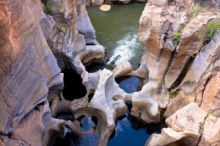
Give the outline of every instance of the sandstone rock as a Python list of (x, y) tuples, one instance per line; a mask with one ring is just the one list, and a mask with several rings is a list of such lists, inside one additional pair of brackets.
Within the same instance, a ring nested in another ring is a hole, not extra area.
[(126, 61), (123, 61), (119, 60), (116, 64), (116, 66), (113, 71), (113, 73), (115, 77), (115, 79), (125, 75), (133, 71), (133, 70), (130, 63)]
[(161, 134), (153, 134), (147, 141), (145, 145), (146, 146), (152, 146), (171, 145), (197, 145), (200, 135), (199, 131), (201, 126), (203, 123), (207, 113), (200, 109), (196, 103), (192, 103), (188, 105), (179, 110), (174, 114), (167, 119), (166, 122), (168, 124), (168, 128), (163, 128)]
[(201, 110), (202, 109), (208, 113), (212, 112), (216, 113), (216, 116), (219, 117), (220, 115), (219, 107), (220, 103), (219, 96), (219, 88), (220, 72), (216, 73), (218, 74), (213, 75), (207, 84), (203, 94), (203, 98), (201, 106)]
[[(190, 57), (191, 57), (199, 51), (202, 47), (205, 40), (205, 36), (207, 29), (206, 29), (208, 24), (211, 20), (215, 18), (215, 16), (213, 16), (211, 12), (202, 13), (191, 19), (191, 20), (183, 30), (179, 45), (177, 46), (175, 58), (174, 59), (166, 74), (165, 79), (165, 83), (167, 88), (171, 88), (172, 85), (177, 86), (175, 82), (176, 81), (178, 80), (178, 77), (182, 78), (181, 73), (184, 72), (184, 67), (187, 66), (187, 62), (188, 62), (190, 66)], [(200, 33), (204, 34), (199, 38), (199, 33)], [(218, 46), (214, 46), (216, 47), (212, 48), (217, 50)], [(193, 28), (189, 27), (193, 25)], [(211, 44), (214, 45), (216, 44)]]
[(165, 119), (169, 117), (175, 113), (177, 111), (181, 109), (187, 105), (195, 101), (195, 97), (194, 93), (193, 95), (185, 95), (183, 91), (179, 91), (178, 95), (176, 95), (176, 97), (170, 100), (169, 104), (168, 104), (165, 112), (163, 116)]
[(211, 114), (207, 119), (206, 117), (205, 123), (203, 127), (204, 127), (203, 134), (200, 142), (198, 146), (210, 146), (219, 145), (219, 136), (220, 132), (219, 134), (220, 126), (220, 119), (212, 116)]
[(215, 60), (216, 60), (219, 55), (220, 51), (220, 45), (219, 41), (220, 33), (217, 33), (212, 39), (210, 42), (210, 43), (203, 47), (196, 57), (191, 67), (188, 71), (181, 84), (180, 87), (186, 94), (190, 94), (194, 91), (196, 86), (197, 86), (201, 76), (206, 70), (211, 63)]

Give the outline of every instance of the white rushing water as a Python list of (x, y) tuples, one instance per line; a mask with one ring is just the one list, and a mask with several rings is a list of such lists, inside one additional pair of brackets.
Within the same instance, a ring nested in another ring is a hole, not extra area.
[(117, 46), (116, 48), (115, 48), (112, 56), (107, 63), (108, 64), (116, 64), (118, 60), (130, 61), (131, 58), (135, 56), (136, 52), (135, 50), (139, 48), (140, 47), (139, 38), (138, 34), (134, 34), (128, 33), (124, 38), (116, 42)]

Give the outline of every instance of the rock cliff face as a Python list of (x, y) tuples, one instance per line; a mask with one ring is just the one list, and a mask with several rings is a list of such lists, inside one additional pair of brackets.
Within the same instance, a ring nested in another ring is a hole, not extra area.
[[(211, 25), (220, 26), (220, 10), (218, 1), (200, 1), (188, 0), (184, 1), (176, 0), (172, 1), (166, 0), (149, 0), (144, 10), (140, 19), (140, 27), (139, 31), (141, 43), (145, 52), (145, 56), (142, 61), (145, 63), (149, 71), (149, 81), (145, 84), (140, 92), (136, 93), (132, 96), (133, 108), (134, 115), (138, 116), (137, 109), (143, 109), (148, 107), (148, 112), (145, 110), (140, 110), (141, 115), (141, 119), (147, 122), (157, 122), (160, 115), (167, 119), (168, 128), (163, 129), (162, 135), (152, 135), (147, 142), (145, 146), (160, 145), (178, 145), (182, 144), (189, 145), (203, 145), (215, 145), (218, 138), (216, 134), (210, 135), (213, 131), (208, 132), (206, 127), (210, 126), (205, 120), (206, 113), (214, 113), (217, 121), (219, 117), (219, 105), (218, 90), (219, 86), (218, 83), (219, 63), (220, 48), (219, 44), (220, 40), (220, 31), (218, 30), (209, 37)], [(169, 98), (169, 94), (177, 94), (175, 99)], [(176, 39), (178, 32), (180, 35), (179, 40)], [(160, 111), (166, 108), (164, 115)], [(185, 111), (190, 105), (189, 111)], [(212, 137), (213, 141), (206, 137)], [(138, 101), (147, 102), (142, 104)], [(200, 137), (204, 135), (201, 142)], [(198, 11), (193, 11), (193, 9)]]

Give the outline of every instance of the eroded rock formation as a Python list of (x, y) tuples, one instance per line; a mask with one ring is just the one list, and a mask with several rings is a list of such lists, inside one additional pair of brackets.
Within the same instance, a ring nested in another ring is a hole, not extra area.
[[(212, 142), (205, 137), (210, 137), (207, 128), (203, 131), (202, 125), (205, 121), (206, 116), (205, 112), (214, 114), (217, 117), (219, 117), (219, 102), (218, 91), (219, 89), (218, 80), (219, 64), (218, 66), (220, 52), (219, 43), (220, 39), (219, 30), (212, 34), (211, 38), (206, 36), (210, 33), (210, 25), (214, 24), (219, 26), (220, 14), (218, 3), (211, 1), (199, 1), (189, 0), (185, 1), (173, 0), (175, 1), (164, 0), (160, 1), (156, 0), (149, 0), (140, 19), (140, 27), (139, 32), (142, 45), (145, 52), (145, 57), (141, 63), (145, 62), (149, 72), (149, 80), (143, 87), (141, 91), (133, 94), (132, 98), (134, 115), (139, 117), (147, 122), (157, 122), (159, 117), (163, 115), (167, 122), (169, 128), (163, 129), (161, 135), (153, 134), (145, 145), (178, 145), (182, 144), (189, 145), (198, 145), (199, 141), (202, 146), (217, 143), (216, 139)], [(201, 116), (197, 118), (201, 118), (196, 130), (197, 136), (189, 132), (185, 132), (181, 129), (186, 126), (179, 123), (183, 119), (186, 125), (189, 121), (188, 129), (192, 132), (195, 127), (197, 114)], [(193, 110), (192, 118), (181, 119), (180, 112), (184, 110), (191, 105), (197, 106), (197, 109), (188, 109), (186, 116), (190, 116), (190, 110)], [(198, 13), (193, 13), (192, 9), (196, 6), (195, 5), (199, 6), (200, 10)], [(181, 35), (178, 41), (176, 39), (177, 32)], [(200, 141), (202, 131), (204, 136), (203, 140)], [(169, 93), (171, 97), (175, 96), (175, 99), (169, 99)], [(166, 108), (164, 113), (159, 110)], [(169, 123), (171, 118), (173, 122)], [(135, 99), (137, 103), (135, 105)], [(143, 101), (140, 103), (137, 101)]]
[[(105, 48), (96, 41), (96, 35), (85, 8), (86, 2), (82, 0), (49, 0), (45, 1), (35, 0), (1, 0), (0, 5), (0, 45), (0, 116), (0, 144), (4, 146), (19, 145), (52, 145), (57, 137), (64, 137), (68, 131), (78, 134), (89, 134), (95, 130), (100, 136), (98, 146), (106, 145), (115, 128), (115, 121), (127, 111), (126, 101), (130, 101), (132, 105), (131, 114), (140, 120), (150, 123), (159, 123), (161, 116), (167, 120), (168, 128), (163, 129), (161, 135), (153, 134), (146, 143), (147, 146), (174, 145), (182, 144), (191, 145), (214, 145), (219, 144), (219, 124), (220, 112), (219, 108), (220, 44), (220, 33), (218, 29), (207, 41), (207, 36), (210, 32), (208, 25), (213, 24), (219, 25), (220, 15), (219, 0), (214, 0), (205, 2), (197, 0), (149, 0), (140, 19), (139, 39), (143, 47), (144, 53), (138, 70), (133, 71), (130, 63), (124, 61), (118, 62), (113, 72), (104, 69), (94, 73), (88, 73), (84, 67), (94, 62), (99, 63), (105, 63)], [(74, 70), (81, 78), (86, 91), (85, 96), (71, 101), (64, 98), (62, 93), (63, 87), (63, 76), (60, 72), (66, 69)], [(115, 78), (133, 75), (144, 81), (141, 91), (130, 94), (125, 93), (115, 82)], [(66, 121), (57, 119), (58, 114), (67, 113), (76, 118), (83, 116), (90, 117), (95, 116), (98, 120), (96, 128), (85, 132), (81, 129), (78, 121)], [(201, 5), (203, 10), (193, 15), (191, 9), (196, 3)], [(182, 34), (179, 40), (175, 40), (176, 31)], [(170, 93), (175, 94), (173, 99), (169, 98)], [(215, 117), (206, 115), (211, 112)]]

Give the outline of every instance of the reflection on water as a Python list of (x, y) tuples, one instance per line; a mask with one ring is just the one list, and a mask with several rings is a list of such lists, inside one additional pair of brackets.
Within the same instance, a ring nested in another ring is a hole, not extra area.
[(93, 63), (88, 66), (86, 66), (86, 70), (90, 73), (93, 73), (99, 70), (103, 70), (104, 68), (108, 70), (112, 70), (114, 68), (111, 66), (101, 64)]
[(122, 80), (125, 79), (127, 80), (121, 81), (119, 77), (119, 79), (117, 79), (118, 84), (119, 82), (119, 87), (125, 91), (127, 93), (131, 93), (136, 92), (140, 83), (139, 79), (137, 77), (133, 76), (129, 77), (126, 77), (122, 78)]
[[(155, 124), (147, 124), (143, 121), (140, 121), (136, 119), (136, 118), (129, 114), (132, 107), (132, 105), (128, 102), (126, 102), (128, 109), (125, 114), (116, 121), (116, 125), (115, 130), (111, 137), (111, 138), (108, 143), (108, 146), (144, 146), (145, 143), (152, 133), (160, 133), (162, 128), (165, 127), (165, 122), (161, 120), (161, 123)], [(96, 146), (98, 143), (99, 138), (99, 134), (95, 132), (92, 133), (87, 135), (77, 135), (69, 131), (66, 126), (64, 129), (66, 128), (67, 133), (65, 137), (63, 139), (59, 138), (56, 139), (56, 142), (54, 146), (61, 146), (59, 145), (66, 146)], [(119, 82), (119, 87), (128, 93), (132, 93), (136, 91), (140, 83), (139, 79), (134, 76), (130, 76), (132, 77), (124, 77), (117, 80), (118, 84)], [(97, 124), (97, 118), (93, 117), (85, 118), (87, 117), (82, 116), (75, 120), (77, 120), (81, 123), (81, 127), (84, 131), (88, 131), (92, 128), (95, 128)], [(74, 117), (72, 115), (66, 114), (61, 114), (56, 118), (61, 119), (75, 121)]]
[(83, 117), (77, 120), (79, 120), (80, 121), (82, 130), (85, 131), (89, 131), (91, 129), (96, 127), (96, 122), (93, 122), (98, 120), (94, 117), (92, 117), (86, 118), (88, 117)]
[[(145, 143), (152, 133), (160, 133), (162, 128), (165, 126), (164, 121), (160, 121), (162, 122), (158, 124), (146, 124), (145, 122), (137, 120), (136, 118), (129, 114), (132, 107), (132, 105), (128, 102), (126, 102), (128, 109), (124, 115), (125, 116), (123, 116), (117, 120), (117, 124), (115, 129), (115, 133), (112, 136), (108, 143), (108, 146), (118, 146), (122, 145), (129, 146), (144, 146)], [(117, 80), (118, 84), (119, 82), (119, 87), (128, 93), (132, 93), (136, 91), (137, 91), (140, 82), (138, 78), (134, 76), (130, 76), (132, 77), (124, 77)]]
[(107, 56), (109, 59), (108, 64), (114, 63), (118, 60), (122, 60), (129, 61), (135, 71), (138, 67), (139, 62), (143, 54), (143, 51), (139, 42), (139, 19), (143, 10), (144, 10), (145, 4), (141, 3), (131, 3), (133, 4), (123, 5), (114, 5), (112, 6), (110, 11), (108, 11), (104, 12), (99, 10), (99, 7), (88, 7), (87, 10), (88, 13), (91, 21), (96, 31), (96, 34), (98, 42), (106, 48)]
[[(99, 134), (95, 132), (91, 133), (92, 134), (82, 135), (78, 135), (74, 133), (71, 132), (68, 127), (64, 126), (63, 127), (64, 131), (66, 131), (66, 136), (63, 138), (59, 138), (61, 137), (56, 138), (55, 144), (52, 146), (96, 146), (98, 143), (99, 138)], [(96, 123), (97, 119), (93, 117), (85, 118), (87, 117), (82, 117), (78, 120), (81, 121), (81, 127), (84, 131), (88, 131), (92, 128), (96, 126)], [(69, 114), (61, 114), (56, 118), (58, 119), (69, 120), (73, 122), (75, 120), (73, 116)]]
[(118, 119), (117, 122), (117, 124), (115, 130), (115, 134), (113, 138), (109, 140), (108, 145), (109, 146), (114, 146), (118, 145), (118, 146), (122, 145), (129, 146), (144, 146), (145, 143), (152, 133), (161, 133), (161, 129), (165, 126), (164, 121), (160, 121), (162, 122), (158, 124), (147, 124), (143, 122), (141, 122), (134, 117), (129, 114), (129, 110), (128, 109), (122, 119)]

